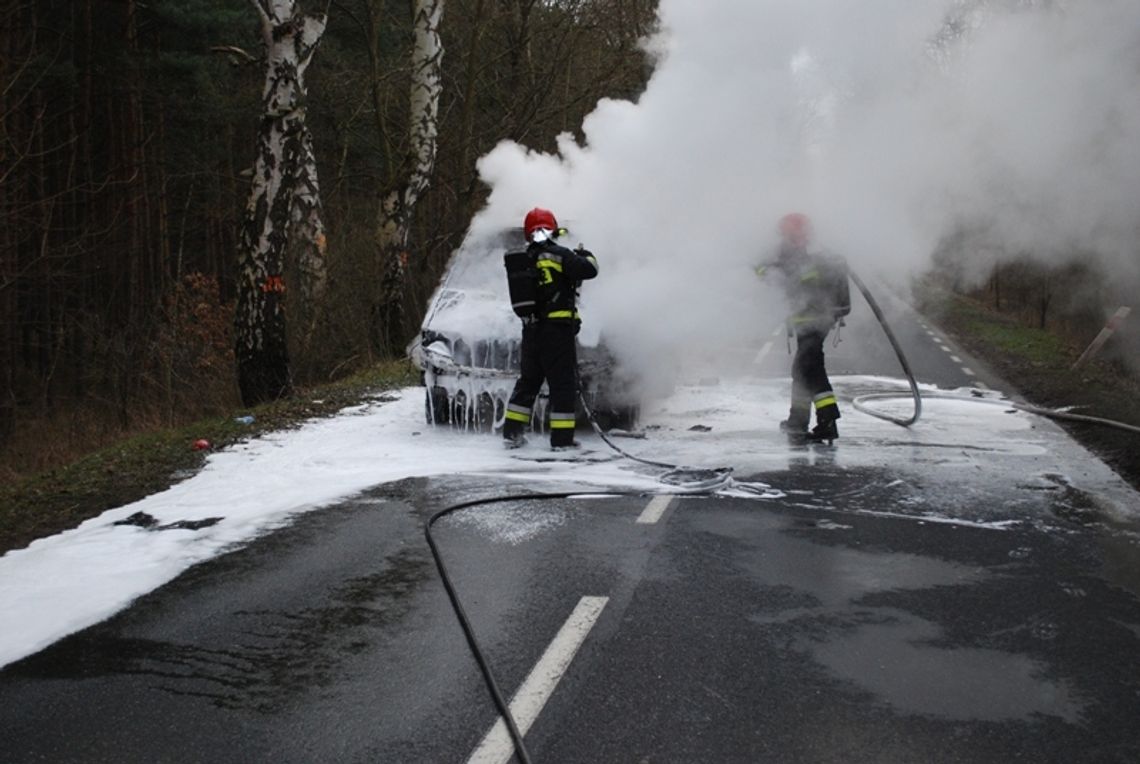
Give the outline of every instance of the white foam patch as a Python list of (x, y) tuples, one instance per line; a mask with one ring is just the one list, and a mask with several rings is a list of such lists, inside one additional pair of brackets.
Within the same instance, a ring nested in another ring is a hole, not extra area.
[[(492, 476), (506, 484), (528, 483), (545, 492), (622, 490), (661, 493), (674, 490), (656, 479), (663, 472), (626, 459), (598, 462), (523, 461), (515, 457), (550, 455), (541, 435), (519, 451), (504, 451), (497, 435), (458, 432), (424, 425), (424, 389), (410, 387), (391, 396), (291, 430), (270, 435), (210, 455), (200, 473), (156, 495), (104, 513), (75, 528), (0, 556), (0, 666), (31, 654), (63, 636), (103, 620), (196, 564), (235, 548), (305, 512), (314, 511), (370, 488), (405, 478), (440, 475)], [(783, 495), (778, 484), (768, 488), (766, 476), (820, 461), (838, 468), (871, 467), (891, 473), (884, 485), (921, 484), (923, 502), (912, 496), (885, 510), (905, 517), (910, 506), (927, 518), (969, 523), (947, 511), (956, 491), (975, 490), (987, 480), (1007, 490), (1038, 475), (1076, 485), (1122, 513), (1134, 513), (1140, 505), (1136, 492), (1049, 421), (1027, 413), (959, 401), (929, 400), (917, 425), (907, 430), (851, 409), (850, 397), (872, 390), (908, 390), (896, 379), (852, 376), (833, 379), (844, 408), (839, 447), (791, 450), (774, 426), (787, 412), (788, 380), (726, 381), (714, 386), (684, 386), (644, 410), (645, 440), (616, 439), (620, 447), (641, 458), (698, 468), (731, 467), (740, 480), (761, 479), (758, 493), (729, 485), (724, 494), (772, 499)], [(518, 543), (546, 530), (552, 520), (504, 509), (498, 514), (478, 513), (506, 543)], [(113, 523), (143, 511), (162, 524), (222, 517), (217, 524), (197, 530), (150, 530)], [(607, 448), (593, 433), (579, 433), (586, 446), (601, 452)], [(1002, 518), (986, 518), (982, 524), (1000, 523)]]
[(458, 513), (455, 517), (456, 524), (474, 526), (481, 535), (493, 541), (512, 545), (517, 545), (560, 527), (566, 523), (567, 517), (565, 512), (545, 506), (540, 509), (530, 505), (521, 506), (517, 505), (495, 504), (482, 507), (479, 512)]

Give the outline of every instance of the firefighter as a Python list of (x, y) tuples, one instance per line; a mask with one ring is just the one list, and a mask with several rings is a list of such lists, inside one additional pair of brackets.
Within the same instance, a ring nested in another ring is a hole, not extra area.
[(524, 432), (530, 422), (534, 404), (544, 380), (549, 387), (550, 441), (553, 450), (566, 450), (580, 447), (574, 439), (577, 395), (577, 355), (576, 338), (581, 324), (576, 305), (580, 283), (598, 275), (596, 256), (580, 246), (574, 251), (555, 242), (562, 232), (552, 211), (536, 207), (526, 214), (523, 227), (527, 245), (525, 252), (507, 253), (506, 260), (514, 310), (523, 318), (520, 374), (508, 403), (503, 428), (504, 443), (509, 448), (517, 448), (526, 442)]
[[(790, 213), (779, 220), (780, 245), (777, 258), (755, 269), (761, 277), (774, 275), (786, 293), (793, 312), (788, 321), (788, 333), (795, 336), (796, 348), (792, 366), (792, 392), (789, 416), (779, 424), (792, 442), (833, 442), (838, 436), (837, 421), (840, 417), (840, 410), (826, 371), (823, 348), (826, 336), (851, 310), (846, 266), (841, 258), (808, 249), (812, 238), (811, 221), (802, 213)], [(808, 430), (813, 410), (816, 425)]]

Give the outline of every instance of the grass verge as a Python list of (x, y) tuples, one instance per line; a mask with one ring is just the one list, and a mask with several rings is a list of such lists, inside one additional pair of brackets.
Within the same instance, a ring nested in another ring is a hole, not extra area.
[[(24, 547), (38, 538), (58, 533), (112, 508), (145, 498), (195, 474), (201, 468), (209, 451), (223, 448), (268, 432), (289, 429), (315, 417), (329, 416), (378, 392), (418, 384), (418, 372), (405, 360), (381, 364), (335, 383), (298, 391), (293, 397), (251, 409), (235, 411), (226, 416), (201, 420), (178, 428), (137, 435), (93, 453), (65, 467), (49, 470), (0, 488), (0, 553)], [(201, 438), (210, 442), (210, 449), (194, 450), (193, 443)], [(249, 425), (236, 420), (245, 415), (255, 418)]]
[[(1140, 380), (1121, 366), (1099, 357), (1077, 369), (1071, 368), (1085, 347), (1047, 330), (1027, 326), (1013, 318), (995, 311), (977, 300), (926, 284), (915, 292), (919, 309), (960, 345), (1012, 384), (1026, 401), (1037, 406), (1106, 419), (1140, 428)], [(1125, 430), (1094, 424), (1056, 420), (1071, 436), (1100, 457), (1134, 487), (1140, 490), (1140, 435)]]

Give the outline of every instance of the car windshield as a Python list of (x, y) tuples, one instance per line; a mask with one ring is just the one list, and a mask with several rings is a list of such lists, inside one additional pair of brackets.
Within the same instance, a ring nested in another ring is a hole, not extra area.
[(489, 232), (472, 231), (452, 257), (440, 286), (434, 294), (423, 324), (423, 329), (446, 333), (472, 340), (477, 337), (508, 337), (518, 334), (518, 320), (511, 309), (502, 255), (510, 248), (522, 245), (522, 233), (517, 229), (497, 229)]

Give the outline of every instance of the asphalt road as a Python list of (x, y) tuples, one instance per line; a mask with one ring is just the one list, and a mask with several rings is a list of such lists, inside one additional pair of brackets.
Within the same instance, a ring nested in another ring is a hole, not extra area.
[[(534, 500), (474, 507), (440, 520), (435, 531), (450, 574), (501, 686), (512, 695), (536, 665), (552, 686), (543, 686), (527, 740), (534, 761), (1135, 761), (1140, 755), (1135, 719), (1140, 715), (1140, 623), (1134, 539), (1064, 520), (997, 529), (873, 514), (896, 500), (889, 487), (865, 491), (845, 502), (853, 483), (884, 487), (883, 475), (774, 475), (789, 497), (775, 502), (703, 497)], [(431, 506), (471, 487), (415, 481), (343, 504), (197, 568), (117, 616), (0, 672), (4, 761), (467, 761), (491, 728), (497, 715), (441, 586), (419, 528)], [(583, 601), (598, 611), (559, 650), (550, 646)], [(487, 760), (506, 761), (510, 748), (505, 737)]]
[[(1136, 762), (1140, 757), (1140, 532), (1095, 512), (1095, 496), (1082, 503), (1063, 485), (994, 481), (958, 497), (959, 516), (938, 523), (908, 508), (921, 485), (903, 485), (891, 468), (852, 468), (812, 446), (777, 471), (749, 477), (781, 488), (779, 499), (629, 496), (528, 499), (476, 506), (444, 517), (434, 528), (448, 570), (499, 684), (510, 697), (535, 762)], [(385, 485), (296, 522), (193, 569), (119, 614), (0, 671), (0, 761), (11, 762), (450, 762), (510, 760), (510, 741), (495, 731), (497, 713), (444, 590), (422, 531), (428, 516), (451, 503), (535, 489), (462, 476)], [(908, 319), (895, 326), (922, 378), (950, 387), (984, 382), (985, 370)], [(830, 355), (834, 373), (862, 373), (891, 361), (849, 339)], [(787, 358), (774, 352), (760, 363), (778, 368)]]

